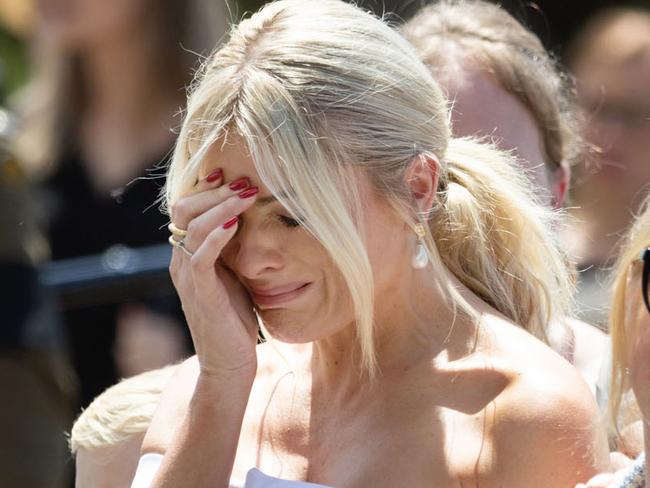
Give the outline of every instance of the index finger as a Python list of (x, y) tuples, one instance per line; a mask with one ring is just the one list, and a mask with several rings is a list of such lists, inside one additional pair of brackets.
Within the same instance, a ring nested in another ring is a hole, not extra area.
[(180, 197), (177, 201), (173, 203), (170, 209), (172, 222), (179, 228), (187, 230), (190, 222), (207, 211), (223, 202), (233, 195), (250, 186), (250, 180), (246, 177), (240, 178), (232, 182), (228, 185), (218, 185), (217, 182), (221, 182), (222, 178), (213, 183), (208, 182), (207, 179), (199, 182), (192, 193), (186, 196)]

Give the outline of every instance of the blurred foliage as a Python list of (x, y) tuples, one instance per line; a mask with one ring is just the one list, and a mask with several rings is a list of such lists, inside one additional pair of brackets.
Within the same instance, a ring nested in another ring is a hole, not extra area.
[(0, 29), (0, 105), (4, 105), (7, 97), (11, 95), (27, 81), (28, 75), (28, 66), (25, 42), (6, 30)]
[(26, 40), (34, 28), (35, 14), (35, 0), (0, 0), (0, 104), (4, 105), (7, 98), (25, 83), (28, 77), (28, 68)]

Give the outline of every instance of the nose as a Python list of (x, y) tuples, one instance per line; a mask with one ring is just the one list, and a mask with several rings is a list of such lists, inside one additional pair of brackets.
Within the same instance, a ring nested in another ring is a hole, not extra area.
[(237, 275), (250, 280), (258, 279), (265, 276), (269, 272), (281, 270), (284, 266), (284, 258), (279, 244), (270, 236), (264, 235), (259, 231), (249, 228), (244, 224), (223, 251), (223, 260)]

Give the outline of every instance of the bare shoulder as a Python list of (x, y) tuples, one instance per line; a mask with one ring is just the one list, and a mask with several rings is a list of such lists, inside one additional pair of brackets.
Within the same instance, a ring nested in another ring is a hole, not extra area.
[(502, 486), (553, 487), (564, 488), (585, 481), (608, 467), (608, 446), (599, 411), (592, 394), (578, 371), (549, 348), (527, 334), (522, 337), (516, 337), (517, 346), (509, 357), (517, 373), (509, 385), (497, 398), (494, 407), (493, 444), (497, 460), (497, 476)]

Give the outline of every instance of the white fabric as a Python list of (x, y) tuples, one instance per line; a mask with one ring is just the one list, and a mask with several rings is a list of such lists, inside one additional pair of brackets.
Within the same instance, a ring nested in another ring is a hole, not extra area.
[(132, 483), (131, 488), (148, 488), (153, 480), (159, 468), (163, 458), (162, 454), (148, 453), (140, 457), (134, 478)]
[[(229, 488), (331, 488), (324, 485), (310, 483), (298, 481), (286, 480), (267, 476), (256, 468), (252, 468), (248, 473), (245, 482), (232, 478), (229, 484)], [(148, 488), (155, 476), (162, 462), (163, 457), (161, 454), (149, 453), (144, 455), (140, 458), (134, 479), (130, 488)]]

